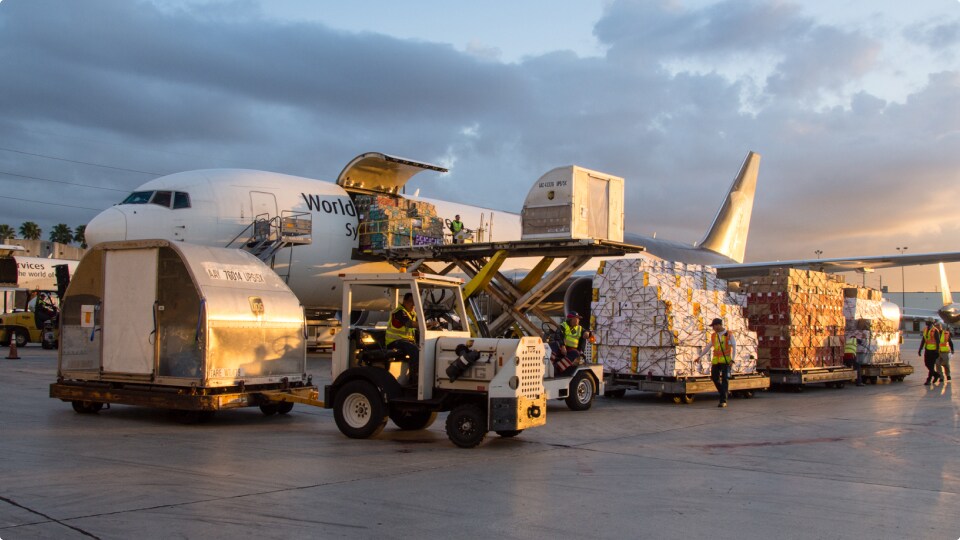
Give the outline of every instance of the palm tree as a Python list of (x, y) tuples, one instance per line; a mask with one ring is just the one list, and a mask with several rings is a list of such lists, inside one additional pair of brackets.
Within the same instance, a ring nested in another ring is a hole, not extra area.
[(85, 225), (80, 225), (75, 228), (73, 237), (74, 241), (79, 243), (81, 248), (85, 249), (88, 247), (85, 240)]
[(16, 232), (13, 228), (6, 224), (0, 224), (0, 242), (6, 241), (8, 239), (15, 238)]
[(38, 240), (41, 238), (42, 232), (41, 228), (36, 223), (31, 221), (28, 221), (21, 224), (19, 228), (20, 235), (27, 240)]
[(70, 244), (73, 240), (73, 231), (68, 225), (61, 223), (54, 226), (49, 235), (50, 242), (55, 242), (63, 244)]

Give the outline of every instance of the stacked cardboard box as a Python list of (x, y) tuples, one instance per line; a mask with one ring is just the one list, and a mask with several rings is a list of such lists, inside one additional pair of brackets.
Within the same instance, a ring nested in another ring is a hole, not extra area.
[(769, 275), (747, 278), (741, 282), (741, 288), (746, 293), (749, 328), (758, 334), (758, 369), (795, 370), (842, 366), (843, 342), (845, 323), (843, 311), (844, 302), (842, 278), (820, 272), (783, 268), (769, 270)]
[(701, 357), (700, 353), (709, 349), (711, 329), (709, 325), (713, 318), (724, 318), (726, 328), (735, 336), (737, 346), (733, 374), (752, 373), (756, 371), (756, 333), (747, 330), (743, 309), (745, 297), (727, 292), (726, 281), (717, 278), (715, 269), (698, 265), (639, 259), (623, 259), (603, 262), (594, 279), (591, 325), (598, 339), (592, 350), (593, 362), (602, 362), (607, 372), (640, 374), (661, 377), (684, 377), (709, 375), (711, 362), (709, 351)]
[(410, 200), (399, 197), (384, 195), (356, 195), (353, 201), (357, 209), (360, 223), (359, 246), (361, 250), (381, 249), (393, 246), (429, 245), (442, 243), (444, 230), (442, 219), (438, 217), (435, 206), (427, 202)]
[(899, 337), (899, 321), (885, 318), (882, 311), (882, 295), (880, 291), (873, 289), (861, 287), (849, 287), (844, 290), (844, 315), (846, 319), (846, 333), (862, 340), (865, 344), (867, 351), (862, 358), (865, 364), (891, 364), (900, 362)]

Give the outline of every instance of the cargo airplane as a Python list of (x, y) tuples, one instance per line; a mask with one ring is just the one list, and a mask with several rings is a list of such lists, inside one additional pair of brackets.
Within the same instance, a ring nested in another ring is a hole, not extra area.
[[(411, 176), (427, 170), (446, 172), (442, 167), (379, 153), (365, 153), (353, 159), (333, 182), (260, 171), (236, 169), (193, 170), (161, 177), (144, 183), (120, 203), (99, 213), (85, 228), (86, 240), (92, 245), (103, 241), (159, 238), (222, 247), (230, 245), (259, 217), (274, 218), (284, 213), (309, 213), (312, 218), (312, 242), (308, 245), (281, 248), (274, 256), (275, 268), (308, 309), (335, 311), (341, 302), (338, 274), (394, 271), (393, 266), (358, 255), (361, 216), (354, 198), (364, 194), (402, 196), (401, 191)], [(750, 151), (704, 239), (692, 245), (625, 232), (623, 242), (643, 246), (647, 255), (666, 260), (717, 266), (720, 277), (731, 278), (753, 274), (762, 269), (785, 266), (841, 271), (960, 260), (960, 253), (918, 254), (850, 259), (826, 259), (743, 263), (757, 180), (760, 156)], [(504, 241), (521, 239), (521, 218), (519, 214), (446, 201), (414, 197), (435, 205), (438, 215), (448, 219), (458, 214), (468, 229), (485, 231), (484, 241)], [(593, 263), (563, 285), (564, 309), (589, 307)], [(502, 266), (501, 271), (519, 276), (532, 265), (529, 259), (515, 259)]]

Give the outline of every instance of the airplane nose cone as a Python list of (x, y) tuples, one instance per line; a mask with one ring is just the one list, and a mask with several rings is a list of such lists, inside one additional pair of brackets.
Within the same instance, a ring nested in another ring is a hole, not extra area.
[(127, 230), (126, 217), (124, 213), (115, 208), (109, 208), (96, 216), (88, 223), (84, 231), (86, 243), (91, 246), (95, 245), (102, 242), (111, 241), (126, 240)]

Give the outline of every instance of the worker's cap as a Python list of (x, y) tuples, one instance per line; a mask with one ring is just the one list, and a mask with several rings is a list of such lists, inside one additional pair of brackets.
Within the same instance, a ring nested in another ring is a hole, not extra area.
[(409, 293), (405, 293), (403, 298), (403, 302), (409, 301), (413, 301), (413, 297), (412, 293), (407, 292)]
[(710, 325), (711, 326), (718, 326), (718, 325), (722, 326), (723, 324), (723, 320), (719, 318), (714, 318), (716, 319), (713, 319)]
[(934, 322), (935, 321), (931, 318), (929, 318), (925, 321), (928, 326), (933, 324)]
[(568, 313), (566, 318), (569, 319), (576, 318), (580, 318), (580, 316), (577, 312), (573, 311), (572, 311)]

